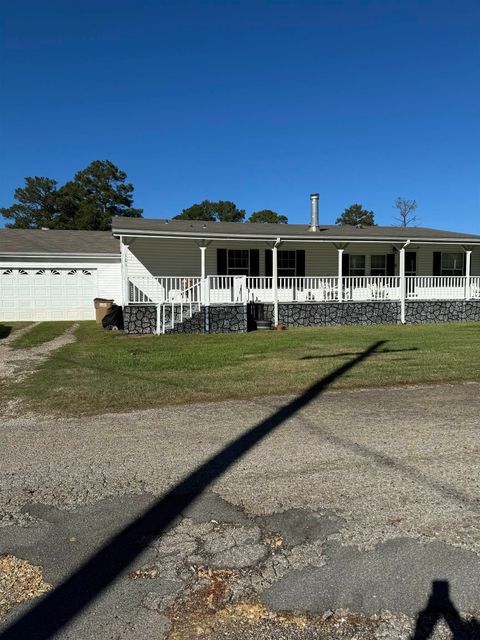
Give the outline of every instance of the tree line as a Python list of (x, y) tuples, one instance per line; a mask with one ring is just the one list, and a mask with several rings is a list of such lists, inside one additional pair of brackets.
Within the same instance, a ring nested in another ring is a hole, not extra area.
[[(0, 214), (8, 221), (6, 227), (30, 229), (39, 228), (62, 229), (110, 230), (112, 217), (121, 216), (140, 218), (144, 210), (133, 206), (134, 185), (127, 182), (127, 174), (108, 160), (95, 160), (84, 169), (76, 173), (72, 179), (59, 187), (57, 180), (37, 176), (25, 178), (25, 185), (16, 189), (14, 193), (14, 202), (11, 206), (0, 208)], [(204, 200), (181, 211), (174, 219), (226, 222), (242, 222), (286, 224), (288, 220), (286, 216), (269, 209), (255, 211), (248, 218), (245, 210), (239, 209), (234, 202), (226, 200), (214, 201)], [(375, 225), (374, 212), (364, 209), (361, 204), (354, 204), (344, 210), (335, 223), (340, 225), (367, 226)], [(417, 201), (398, 197), (393, 204), (399, 214), (396, 219), (403, 227), (416, 222)]]

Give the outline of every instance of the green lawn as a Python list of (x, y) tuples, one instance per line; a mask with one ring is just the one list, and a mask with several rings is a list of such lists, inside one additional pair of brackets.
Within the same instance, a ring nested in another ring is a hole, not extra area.
[(72, 325), (72, 322), (66, 321), (53, 321), (49, 322), (42, 322), (35, 326), (29, 331), (11, 342), (10, 346), (15, 349), (20, 349), (33, 347), (46, 342), (50, 341), (64, 333), (65, 330)]
[(77, 333), (78, 341), (53, 353), (37, 374), (30, 376), (19, 385), (7, 384), (2, 391), (8, 396), (24, 398), (34, 410), (45, 412), (63, 412), (70, 415), (145, 408), (168, 404), (298, 393), (353, 358), (379, 340), (385, 341), (378, 351), (333, 382), (333, 388), (358, 388), (480, 379), (480, 323), (439, 325), (310, 328), (275, 332), (222, 335), (176, 335), (131, 339), (118, 332), (105, 332), (93, 322), (82, 322)]

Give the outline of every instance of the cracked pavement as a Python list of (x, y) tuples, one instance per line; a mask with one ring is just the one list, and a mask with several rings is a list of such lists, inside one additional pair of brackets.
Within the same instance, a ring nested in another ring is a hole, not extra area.
[[(448, 581), (451, 599), (462, 616), (464, 637), (480, 638), (476, 620), (480, 615), (480, 484), (478, 475), (480, 384), (467, 384), (325, 393), (282, 424), (239, 460), (173, 522), (164, 534), (142, 542), (146, 548), (93, 603), (55, 637), (76, 640), (100, 637), (107, 639), (266, 638), (321, 638), (394, 639), (412, 637), (416, 619), (430, 596), (433, 581)], [(9, 554), (41, 568), (44, 580), (55, 587), (117, 531), (138, 516), (183, 477), (231, 441), (279, 409), (289, 399), (271, 398), (260, 400), (191, 405), (124, 414), (78, 418), (26, 417), (2, 419), (2, 447), (0, 451), (0, 554)], [(22, 615), (37, 599), (13, 606), (3, 625)], [(445, 619), (437, 624), (432, 638), (452, 638)]]

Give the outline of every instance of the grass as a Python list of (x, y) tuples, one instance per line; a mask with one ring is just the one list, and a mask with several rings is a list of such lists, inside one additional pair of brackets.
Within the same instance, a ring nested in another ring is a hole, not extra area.
[(358, 388), (425, 383), (454, 382), (480, 379), (480, 323), (406, 326), (338, 327), (296, 329), (283, 332), (259, 332), (225, 335), (174, 335), (133, 339), (116, 332), (106, 332), (92, 322), (82, 322), (77, 332), (77, 341), (53, 353), (37, 373), (24, 380), (21, 386), (7, 385), (1, 394), (25, 399), (32, 409), (42, 412), (60, 412), (71, 415), (121, 411), (197, 401), (209, 401), (299, 393), (379, 340), (386, 341), (379, 351), (335, 381), (333, 388)]
[(62, 334), (66, 329), (72, 325), (72, 322), (64, 321), (54, 321), (50, 322), (42, 322), (35, 326), (29, 331), (10, 343), (10, 347), (17, 349), (31, 348), (52, 340)]

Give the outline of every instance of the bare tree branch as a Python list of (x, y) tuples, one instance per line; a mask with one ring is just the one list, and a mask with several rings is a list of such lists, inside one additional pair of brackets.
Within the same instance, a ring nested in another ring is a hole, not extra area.
[(412, 224), (417, 221), (417, 216), (414, 214), (417, 208), (417, 204), (415, 200), (411, 200), (401, 197), (397, 197), (394, 203), (394, 208), (398, 209), (399, 216), (394, 219), (399, 222), (400, 222), (401, 226), (405, 227)]

